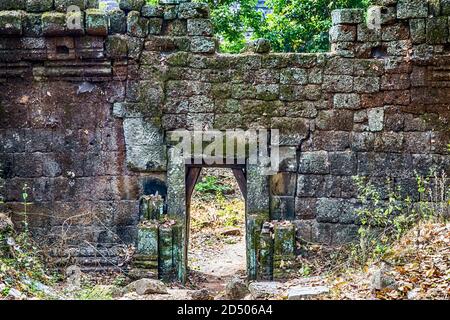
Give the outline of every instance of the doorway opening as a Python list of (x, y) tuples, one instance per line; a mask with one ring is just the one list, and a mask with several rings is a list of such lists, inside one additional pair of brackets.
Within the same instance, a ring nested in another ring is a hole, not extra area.
[(198, 167), (197, 179), (194, 178), (192, 195), (187, 197), (187, 212), (188, 246), (187, 251), (188, 277), (190, 281), (200, 287), (218, 292), (223, 290), (225, 286), (231, 278), (236, 277), (245, 278), (247, 273), (246, 240), (246, 222), (244, 189), (243, 188), (244, 171), (240, 168)]

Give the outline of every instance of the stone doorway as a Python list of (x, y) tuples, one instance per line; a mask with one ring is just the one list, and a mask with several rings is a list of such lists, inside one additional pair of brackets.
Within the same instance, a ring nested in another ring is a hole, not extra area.
[[(219, 292), (223, 290), (225, 284), (234, 277), (245, 278), (247, 274), (246, 233), (245, 194), (246, 183), (245, 172), (245, 165), (228, 168), (224, 166), (188, 166), (187, 171), (188, 177), (186, 181), (187, 189), (186, 209), (187, 217), (187, 237), (186, 241), (188, 273), (189, 282), (210, 290)], [(196, 181), (189, 180), (196, 177)], [(197, 177), (198, 169), (201, 170)]]
[(174, 243), (173, 247), (177, 247), (178, 254), (174, 254), (174, 265), (178, 280), (185, 283), (187, 278), (188, 268), (189, 220), (189, 216), (190, 200), (201, 171), (205, 167), (219, 167), (231, 169), (235, 176), (246, 203), (245, 210), (246, 257), (247, 263), (246, 273), (249, 279), (256, 279), (258, 274), (270, 273), (270, 270), (261, 270), (257, 273), (258, 265), (258, 259), (259, 233), (261, 232), (263, 223), (269, 221), (269, 181), (268, 176), (261, 174), (262, 170), (256, 165), (245, 164), (204, 165), (206, 164), (194, 165), (186, 165), (185, 161), (176, 150), (169, 149), (167, 185), (168, 185), (167, 206), (168, 214), (177, 220), (177, 224), (181, 227), (179, 238), (175, 235), (173, 239)]

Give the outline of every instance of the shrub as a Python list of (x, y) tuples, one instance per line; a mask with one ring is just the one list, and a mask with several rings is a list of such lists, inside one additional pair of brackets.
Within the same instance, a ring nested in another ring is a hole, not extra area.
[(449, 218), (450, 190), (445, 172), (438, 174), (432, 170), (429, 175), (425, 177), (417, 176), (417, 190), (420, 198), (413, 201), (414, 197), (408, 194), (404, 194), (399, 186), (395, 187), (390, 179), (386, 180), (387, 195), (383, 196), (382, 192), (364, 178), (360, 177), (353, 177), (359, 192), (358, 198), (361, 205), (356, 211), (361, 224), (359, 231), (360, 240), (358, 248), (354, 248), (355, 259), (364, 264), (371, 258), (378, 258), (390, 252), (390, 245), (393, 241), (398, 239), (414, 226), (422, 221), (441, 221)]
[(218, 178), (214, 176), (205, 176), (201, 181), (196, 184), (195, 189), (198, 192), (205, 194), (205, 193), (216, 194), (220, 194), (222, 195), (232, 190), (232, 188), (231, 187), (220, 182)]

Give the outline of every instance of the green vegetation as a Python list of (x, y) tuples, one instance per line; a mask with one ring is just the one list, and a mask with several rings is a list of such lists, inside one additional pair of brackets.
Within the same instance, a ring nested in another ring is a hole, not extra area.
[(359, 199), (362, 205), (356, 212), (361, 224), (359, 229), (360, 241), (359, 246), (355, 248), (354, 256), (360, 263), (364, 264), (370, 259), (377, 259), (390, 254), (392, 243), (400, 238), (420, 222), (441, 222), (449, 218), (450, 211), (450, 189), (447, 182), (447, 177), (443, 171), (440, 175), (432, 170), (429, 175), (425, 177), (417, 176), (417, 190), (416, 195), (403, 193), (400, 187), (394, 187), (392, 181), (388, 179), (385, 186), (386, 192), (376, 188), (364, 178), (356, 177), (354, 179), (359, 191)]
[(235, 193), (229, 178), (225, 177), (220, 178), (213, 175), (206, 175), (195, 185), (195, 190), (198, 194), (198, 200), (193, 202), (192, 214), (191, 221), (193, 230), (198, 231), (205, 227), (215, 228), (224, 227), (241, 227), (244, 223), (245, 215), (244, 211), (245, 203), (242, 198), (238, 197)]
[(221, 46), (221, 51), (225, 52), (236, 53), (244, 49), (246, 40), (245, 36), (247, 32), (252, 31), (252, 38), (267, 38), (271, 43), (272, 49), (277, 52), (316, 52), (329, 51), (328, 31), (331, 26), (331, 11), (340, 8), (367, 8), (371, 0), (267, 0), (265, 4), (272, 12), (265, 16), (255, 9), (258, 0), (208, 0), (211, 10), (211, 18), (217, 36), (222, 39)]
[[(50, 285), (54, 283), (56, 278), (48, 274), (50, 274), (43, 262), (42, 253), (29, 235), (27, 214), (28, 201), (27, 203), (29, 187), (25, 184), (23, 188), (22, 198), (24, 207), (23, 216), (23, 231), (19, 233), (15, 232), (12, 227), (12, 222), (9, 227), (0, 230), (0, 283), (4, 286), (0, 292), (0, 296), (8, 296), (13, 290), (25, 295), (43, 298), (45, 297), (49, 298), (46, 285)], [(7, 221), (3, 215), (3, 224)]]
[(228, 185), (221, 183), (218, 178), (214, 176), (205, 176), (201, 181), (196, 184), (195, 189), (198, 192), (204, 194), (219, 194), (223, 195), (223, 194), (231, 191), (233, 189)]

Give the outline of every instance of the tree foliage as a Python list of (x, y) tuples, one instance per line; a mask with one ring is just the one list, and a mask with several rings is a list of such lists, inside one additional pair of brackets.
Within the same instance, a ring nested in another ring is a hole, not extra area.
[(331, 11), (340, 8), (366, 8), (371, 0), (266, 0), (265, 4), (269, 9), (271, 13), (265, 14), (256, 10), (257, 0), (207, 0), (211, 8), (211, 17), (216, 33), (222, 40), (222, 50), (228, 52), (237, 52), (244, 47), (246, 33), (252, 30), (252, 38), (265, 38), (271, 41), (273, 51), (284, 52), (317, 52), (329, 50), (328, 30), (331, 26)]

